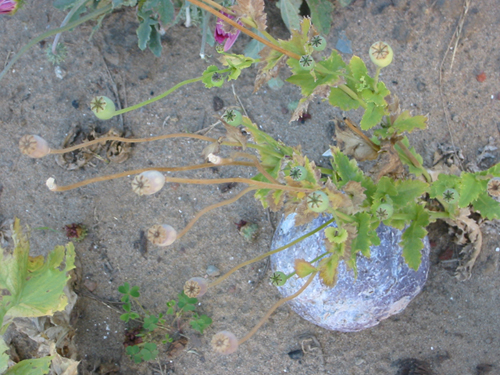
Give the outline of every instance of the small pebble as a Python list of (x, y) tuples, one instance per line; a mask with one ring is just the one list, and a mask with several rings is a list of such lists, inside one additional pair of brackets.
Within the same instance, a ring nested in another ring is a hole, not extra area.
[(77, 100), (73, 100), (71, 103), (74, 108), (77, 109), (79, 108), (79, 101)]
[(342, 30), (339, 34), (339, 39), (336, 44), (336, 48), (339, 52), (348, 54), (352, 54), (353, 53), (351, 44), (352, 45), (350, 40), (348, 40), (346, 34), (344, 30)]
[(62, 80), (65, 76), (66, 75), (66, 71), (63, 70), (60, 66), (56, 66), (54, 70), (55, 72), (56, 77)]
[(304, 352), (303, 353), (302, 349), (296, 349), (298, 350), (290, 351), (288, 354), (291, 359), (298, 360), (302, 358), (303, 358)]
[(476, 76), (477, 81), (480, 82), (484, 82), (486, 80), (486, 76), (485, 72), (482, 72)]
[(216, 113), (224, 108), (224, 102), (220, 97), (216, 96), (214, 96), (213, 99), (213, 109)]
[(209, 265), (207, 268), (206, 272), (208, 276), (215, 277), (219, 276), (221, 274), (219, 269), (213, 265)]

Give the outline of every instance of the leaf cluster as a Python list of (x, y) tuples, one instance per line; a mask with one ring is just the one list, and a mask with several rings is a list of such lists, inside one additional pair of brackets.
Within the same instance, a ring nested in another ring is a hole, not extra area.
[[(177, 298), (166, 302), (166, 312), (155, 315), (145, 310), (138, 300), (140, 294), (138, 286), (131, 286), (127, 281), (124, 284), (119, 286), (118, 290), (122, 295), (121, 299), (125, 313), (120, 316), (121, 320), (128, 322), (132, 320), (136, 320), (141, 322), (140, 333), (135, 336), (142, 337), (143, 342), (136, 345), (127, 346), (126, 352), (136, 364), (145, 361), (154, 360), (158, 354), (158, 347), (156, 341), (165, 344), (169, 343), (173, 341), (169, 334), (173, 331), (173, 325), (177, 320), (180, 327), (183, 325), (182, 320), (187, 321), (194, 330), (202, 334), (207, 327), (212, 323), (212, 319), (206, 315), (200, 315), (195, 312), (198, 299), (186, 296), (184, 292), (179, 293)], [(160, 340), (156, 339), (156, 331), (163, 331), (163, 339)], [(167, 324), (167, 316), (173, 317), (171, 321)]]

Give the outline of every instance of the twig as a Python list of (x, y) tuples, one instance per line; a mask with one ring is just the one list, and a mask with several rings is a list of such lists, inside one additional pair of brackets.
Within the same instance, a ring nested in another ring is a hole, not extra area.
[[(455, 150), (457, 149), (455, 145), (453, 134), (451, 128), (448, 111), (447, 110), (445, 104), (442, 85), (443, 79), (443, 67), (449, 51), (455, 39), (456, 41), (453, 54), (452, 59), (450, 66), (450, 73), (451, 71), (454, 60), (458, 43), (465, 19), (465, 17), (471, 4), (472, 0), (465, 0), (464, 6), (464, 10), (460, 18), (457, 26), (448, 45), (443, 58), (440, 65), (439, 70), (439, 91), (441, 104), (444, 114), (452, 145)], [(457, 151), (455, 151), (456, 156), (462, 170), (464, 170), (462, 163), (459, 159)]]
[(245, 115), (245, 116), (249, 117), (247, 112), (241, 101), (239, 97), (236, 93), (235, 91), (234, 84), (232, 84), (232, 90), (236, 100), (237, 100)]

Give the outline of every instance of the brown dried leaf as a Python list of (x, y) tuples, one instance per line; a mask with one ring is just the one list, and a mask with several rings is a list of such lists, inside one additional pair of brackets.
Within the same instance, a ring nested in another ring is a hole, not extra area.
[(286, 63), (288, 56), (282, 54), (269, 47), (265, 47), (260, 53), (261, 61), (258, 65), (258, 72), (255, 79), (254, 85), (254, 89), (253, 93), (257, 92), (262, 85), (266, 83), (271, 79), (277, 77), (281, 68), (286, 65)]
[(345, 212), (351, 215), (361, 211), (361, 206), (366, 199), (366, 195), (364, 194), (365, 188), (361, 186), (359, 182), (354, 181), (350, 181), (343, 187), (343, 191), (351, 197), (352, 207), (351, 212)]
[(463, 258), (460, 265), (457, 268), (455, 276), (462, 281), (469, 280), (472, 274), (472, 269), (481, 251), (482, 245), (482, 233), (478, 224), (474, 219), (470, 217), (473, 213), (470, 208), (467, 207), (460, 209), (460, 213), (454, 220), (450, 219), (445, 219), (445, 222), (450, 225), (458, 228), (459, 230), (456, 234), (457, 236), (456, 241), (460, 244), (470, 243), (462, 249), (461, 254), (463, 254)]
[(268, 206), (271, 211), (276, 212), (280, 211), (283, 206), (284, 202), (284, 199), (285, 195), (283, 190), (272, 190), (267, 194), (266, 199)]
[(236, 5), (230, 8), (235, 12), (237, 16), (244, 17), (248, 17), (252, 19), (256, 24), (258, 30), (262, 31), (266, 29), (267, 25), (267, 16), (264, 10), (264, 0), (238, 0)]
[(386, 100), (388, 104), (388, 109), (390, 113), (390, 120), (391, 124), (393, 124), (399, 116), (401, 113), (400, 103), (399, 98), (394, 94), (387, 97), (386, 96)]
[(172, 342), (169, 346), (166, 352), (168, 358), (171, 359), (177, 357), (182, 354), (183, 350), (184, 351), (187, 346), (188, 342), (188, 338), (184, 336), (181, 336), (180, 338)]
[[(97, 144), (89, 147), (62, 154), (57, 155), (56, 159), (56, 163), (61, 167), (68, 170), (75, 170), (84, 166), (97, 155), (99, 154), (103, 146), (102, 144)], [(66, 148), (70, 146), (87, 142), (99, 138), (99, 134), (95, 130), (91, 130), (88, 134), (83, 131), (79, 125), (76, 125), (68, 134), (62, 144), (62, 148)]]
[(243, 149), (246, 149), (246, 145), (247, 141), (246, 136), (242, 134), (241, 130), (237, 127), (231, 126), (223, 122), (224, 126), (227, 132), (224, 138), (225, 141), (239, 143)]
[(307, 203), (307, 199), (302, 199), (298, 204), (295, 211), (297, 215), (296, 214), (295, 221), (295, 226), (298, 226), (303, 225), (308, 223), (318, 216), (319, 214), (308, 209)]
[(405, 172), (404, 167), (399, 156), (392, 143), (388, 142), (382, 146), (379, 152), (380, 156), (376, 164), (369, 172), (376, 183), (379, 181), (381, 177), (386, 176), (397, 178), (401, 178)]
[(364, 138), (359, 134), (358, 134), (348, 127), (341, 128), (339, 121), (335, 121), (336, 129), (336, 139), (340, 142), (341, 148), (345, 154), (349, 156), (353, 156), (357, 161), (375, 160), (378, 156), (377, 150), (372, 142)]
[[(126, 161), (131, 155), (131, 149), (132, 151), (131, 143), (127, 143), (118, 141), (113, 141), (109, 143), (106, 151), (106, 155), (108, 159), (112, 162), (117, 163), (122, 163)], [(127, 130), (123, 136), (122, 133), (113, 128), (112, 127), (105, 136), (121, 136), (126, 138), (130, 138), (133, 134)]]
[(220, 150), (220, 144), (219, 142), (215, 142), (206, 146), (202, 152), (202, 155), (205, 160), (208, 158), (208, 155), (212, 154), (216, 155)]

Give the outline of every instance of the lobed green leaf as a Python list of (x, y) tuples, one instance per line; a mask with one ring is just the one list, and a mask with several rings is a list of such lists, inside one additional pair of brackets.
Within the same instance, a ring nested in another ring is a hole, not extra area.
[(409, 267), (417, 271), (421, 262), (421, 251), (424, 246), (423, 240), (427, 233), (426, 226), (429, 225), (429, 214), (422, 205), (417, 204), (406, 210), (406, 214), (412, 214), (413, 218), (410, 225), (404, 232), (402, 236), (402, 240), (400, 244), (403, 248), (403, 256)]

